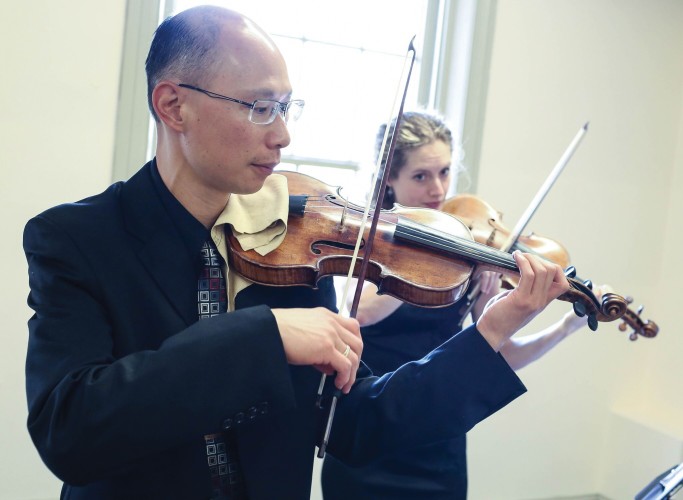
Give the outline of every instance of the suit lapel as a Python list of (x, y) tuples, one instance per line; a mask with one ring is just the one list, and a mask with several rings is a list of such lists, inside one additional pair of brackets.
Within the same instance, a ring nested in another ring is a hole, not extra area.
[(137, 253), (141, 263), (146, 269), (155, 283), (188, 326), (198, 320), (197, 305), (197, 277), (194, 272), (195, 265), (185, 246), (156, 193), (149, 170), (151, 163), (147, 163), (142, 169), (123, 185), (121, 193), (121, 203), (125, 226), (135, 241)]

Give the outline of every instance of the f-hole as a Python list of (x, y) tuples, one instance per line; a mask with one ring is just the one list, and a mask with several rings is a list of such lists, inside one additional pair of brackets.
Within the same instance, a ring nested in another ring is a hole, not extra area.
[[(321, 247), (329, 247), (338, 249), (354, 251), (355, 245), (348, 244), (342, 243), (335, 241), (323, 240), (319, 240), (311, 243), (311, 250), (314, 254), (318, 255), (322, 253)], [(363, 249), (365, 245), (365, 241), (364, 238), (361, 242), (360, 249)]]

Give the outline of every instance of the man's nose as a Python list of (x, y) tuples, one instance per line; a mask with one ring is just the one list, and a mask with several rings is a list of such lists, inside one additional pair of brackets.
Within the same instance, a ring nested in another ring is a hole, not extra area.
[(287, 124), (282, 113), (278, 112), (278, 113), (274, 121), (269, 126), (268, 124), (269, 130), (267, 137), (268, 145), (271, 148), (276, 148), (281, 149), (286, 147), (291, 143), (291, 138)]

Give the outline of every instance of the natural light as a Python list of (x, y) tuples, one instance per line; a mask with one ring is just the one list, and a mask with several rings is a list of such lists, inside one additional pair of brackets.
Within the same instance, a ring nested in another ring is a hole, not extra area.
[[(293, 142), (283, 153), (283, 168), (293, 169), (312, 174), (330, 184), (348, 186), (358, 185), (361, 178), (367, 183), (374, 161), (374, 142), (379, 125), (390, 118), (409, 42), (415, 35), (417, 47), (422, 43), (428, 0), (348, 0), (342, 3), (311, 0), (291, 0), (285, 4), (277, 0), (224, 0), (211, 3), (240, 11), (253, 19), (272, 35), (287, 61), (295, 97), (306, 100), (304, 115), (292, 128)], [(417, 99), (419, 58), (410, 84), (407, 106), (414, 106)], [(175, 0), (174, 13), (205, 2), (194, 0)]]

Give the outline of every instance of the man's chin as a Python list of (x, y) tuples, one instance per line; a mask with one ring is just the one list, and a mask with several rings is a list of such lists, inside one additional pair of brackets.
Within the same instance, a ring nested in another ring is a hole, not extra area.
[(253, 179), (250, 183), (245, 183), (235, 188), (233, 192), (234, 194), (247, 195), (254, 194), (262, 189), (268, 176), (261, 179)]

